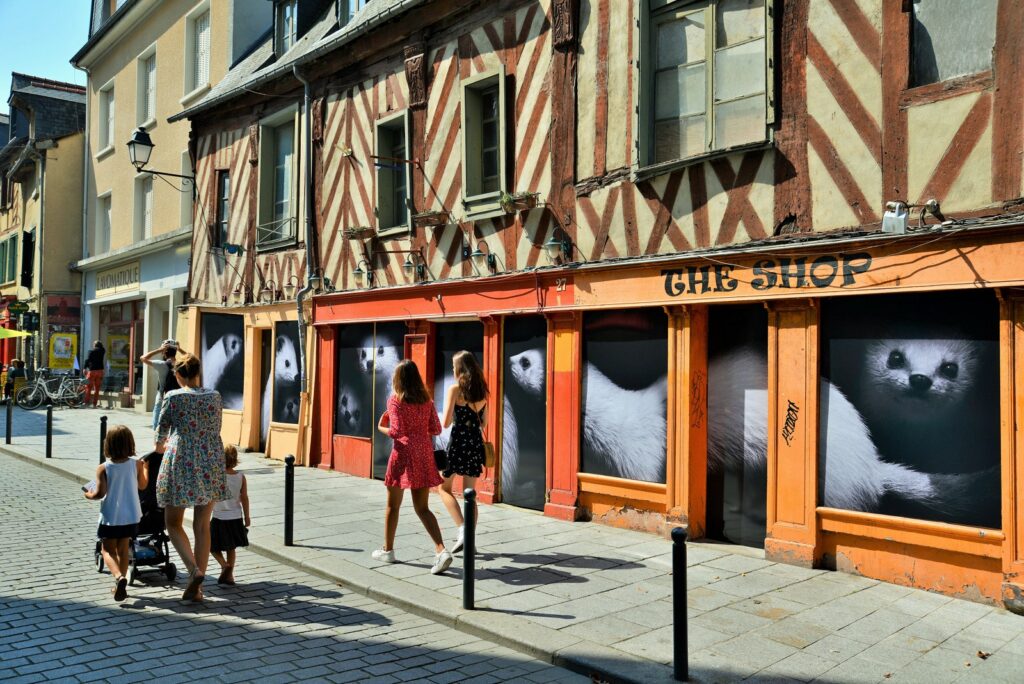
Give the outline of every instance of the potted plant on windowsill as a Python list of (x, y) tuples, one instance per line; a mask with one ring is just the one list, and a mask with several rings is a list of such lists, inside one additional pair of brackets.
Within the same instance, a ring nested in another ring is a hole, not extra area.
[(420, 227), (447, 225), (450, 221), (450, 216), (446, 211), (429, 210), (413, 215), (412, 219), (415, 226)]
[(348, 239), (356, 239), (361, 240), (373, 237), (377, 234), (373, 227), (365, 226), (348, 227), (344, 229), (344, 236)]
[(531, 210), (537, 207), (539, 202), (539, 192), (518, 192), (514, 193), (502, 193), (500, 203), (503, 209), (507, 213), (512, 213)]

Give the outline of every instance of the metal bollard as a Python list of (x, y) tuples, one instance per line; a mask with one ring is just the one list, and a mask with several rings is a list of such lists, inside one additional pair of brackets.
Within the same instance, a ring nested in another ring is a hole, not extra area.
[(49, 402), (47, 406), (46, 431), (46, 448), (45, 457), (48, 459), (52, 458), (53, 419), (53, 407), (52, 402)]
[(686, 551), (687, 529), (682, 527), (672, 529), (671, 535), (673, 543), (672, 558), (673, 580), (673, 648), (674, 678), (678, 681), (688, 681), (688, 638), (686, 582)]
[(284, 541), (285, 546), (293, 546), (293, 518), (294, 496), (294, 466), (295, 458), (292, 454), (285, 457), (285, 494)]
[(6, 415), (6, 435), (5, 440), (7, 445), (12, 444), (12, 419), (14, 400), (13, 396), (7, 398)]
[(102, 464), (105, 460), (104, 448), (107, 429), (107, 416), (101, 416), (100, 421), (100, 446), (99, 463)]
[(467, 488), (464, 492), (464, 508), (463, 512), (464, 526), (463, 569), (464, 573), (463, 584), (463, 608), (467, 610), (474, 610), (475, 549), (476, 495), (475, 489)]

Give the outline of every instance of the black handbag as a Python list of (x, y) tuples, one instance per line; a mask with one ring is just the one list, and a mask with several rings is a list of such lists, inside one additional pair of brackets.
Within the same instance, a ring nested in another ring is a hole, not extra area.
[(437, 470), (442, 471), (447, 467), (447, 453), (445, 449), (434, 449), (434, 458)]

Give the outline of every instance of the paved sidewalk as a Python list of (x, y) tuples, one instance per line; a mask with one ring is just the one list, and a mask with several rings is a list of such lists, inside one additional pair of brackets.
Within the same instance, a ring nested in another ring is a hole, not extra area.
[[(303, 467), (296, 470), (296, 547), (283, 547), (283, 465), (249, 453), (243, 456), (253, 510), (251, 539), (261, 552), (378, 599), (579, 672), (597, 672), (626, 681), (670, 681), (672, 652), (670, 542), (655, 536), (586, 523), (566, 523), (505, 506), (480, 506), (477, 611), (461, 611), (461, 572), (459, 560), (445, 576), (430, 576), (431, 546), (410, 506), (404, 507), (395, 548), (401, 563), (381, 566), (368, 555), (381, 541), (384, 493), (381, 483)], [(928, 681), (1024, 682), (1024, 619), (997, 608), (839, 573), (799, 568), (765, 561), (761, 552), (718, 544), (690, 543), (687, 575), (691, 677), (696, 681), (787, 680), (842, 682)], [(55, 458), (46, 465), (81, 479), (91, 476), (98, 449), (98, 411), (67, 411), (56, 414)], [(42, 440), (19, 411), (13, 454), (40, 463)], [(109, 423), (146, 424), (146, 416), (113, 410)], [(430, 503), (449, 539), (454, 529), (438, 499)], [(142, 450), (146, 434), (136, 432)]]

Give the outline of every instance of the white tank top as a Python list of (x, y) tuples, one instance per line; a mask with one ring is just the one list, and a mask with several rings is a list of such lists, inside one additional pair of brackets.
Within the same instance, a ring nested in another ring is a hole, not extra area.
[(213, 511), (212, 517), (222, 520), (231, 520), (243, 518), (243, 510), (240, 501), (240, 494), (244, 476), (240, 473), (226, 474), (226, 481), (229, 499), (216, 502)]
[(111, 526), (118, 526), (136, 524), (141, 520), (142, 514), (138, 488), (137, 467), (137, 459), (130, 458), (118, 464), (108, 459), (104, 464), (107, 492), (101, 502), (100, 509), (99, 524)]

